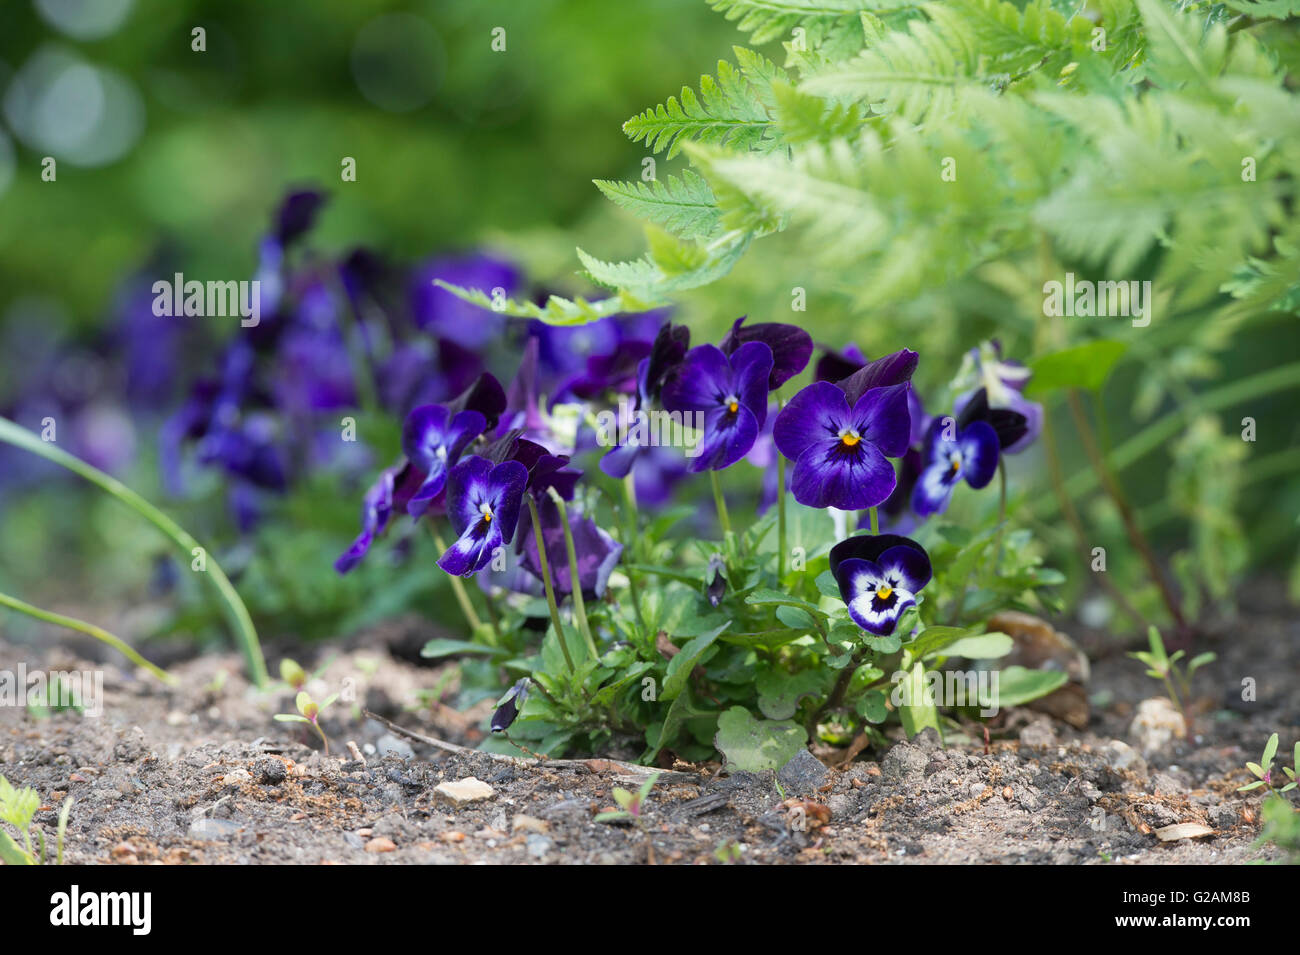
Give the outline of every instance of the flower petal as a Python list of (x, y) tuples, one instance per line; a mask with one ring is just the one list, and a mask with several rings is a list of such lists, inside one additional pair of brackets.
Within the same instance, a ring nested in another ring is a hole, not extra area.
[(768, 385), (773, 366), (773, 353), (771, 348), (763, 342), (755, 341), (741, 345), (731, 356), (730, 360), (736, 391), (742, 404), (749, 408), (760, 429), (766, 420)]
[(886, 549), (877, 559), (877, 563), (885, 577), (892, 587), (913, 594), (924, 588), (932, 578), (932, 568), (928, 555), (922, 548), (901, 544)]
[(972, 488), (983, 488), (990, 482), (997, 469), (999, 457), (999, 440), (993, 426), (983, 421), (976, 421), (969, 425), (961, 434), (958, 441), (962, 464), (961, 468), (962, 476)]
[(731, 366), (725, 354), (714, 345), (706, 344), (691, 348), (682, 364), (677, 367), (662, 389), (662, 403), (667, 411), (710, 411), (719, 407), (734, 387)]
[(767, 383), (768, 390), (774, 390), (786, 381), (802, 372), (811, 358), (813, 347), (811, 336), (803, 329), (796, 325), (779, 323), (761, 323), (745, 326), (745, 317), (740, 317), (734, 324), (722, 341), (720, 347), (728, 354), (732, 354), (746, 343), (759, 342), (766, 344), (772, 352), (774, 361)]
[(904, 349), (882, 357), (868, 363), (848, 377), (836, 384), (845, 392), (848, 402), (855, 403), (869, 388), (895, 385), (910, 381), (918, 362), (918, 354), (908, 349)]
[(744, 457), (752, 447), (759, 433), (758, 421), (748, 407), (742, 404), (734, 413), (723, 407), (716, 408), (706, 414), (704, 433), (699, 443), (697, 456), (690, 458), (688, 466), (690, 471), (719, 470), (727, 467)]
[(845, 510), (851, 510), (877, 506), (889, 497), (897, 483), (894, 468), (874, 446), (864, 441), (851, 448), (846, 447), (837, 437), (815, 443), (806, 448), (796, 461), (790, 488), (798, 502), (812, 507), (834, 507)]
[(844, 393), (836, 386), (828, 382), (814, 382), (798, 392), (778, 415), (773, 426), (773, 438), (778, 450), (790, 460), (796, 461), (810, 445), (831, 438), (837, 438), (839, 431), (850, 421), (850, 407)]
[[(476, 525), (482, 518), (479, 499), (488, 495), (489, 477), (493, 470), (491, 462), (476, 455), (465, 458), (450, 470), (447, 480), (447, 497), (448, 515), (455, 531), (460, 535)], [(526, 480), (526, 469), (521, 465), (517, 465), (524, 473)]]
[(886, 457), (900, 457), (907, 450), (911, 431), (910, 415), (907, 396), (911, 385), (903, 384), (868, 389), (857, 401), (852, 410), (851, 419), (859, 431), (863, 440), (872, 444)]

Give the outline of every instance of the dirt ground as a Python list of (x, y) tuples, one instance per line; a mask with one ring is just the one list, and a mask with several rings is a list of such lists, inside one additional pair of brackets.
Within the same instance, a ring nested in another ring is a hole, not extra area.
[[(1235, 792), (1272, 731), (1281, 732), (1283, 753), (1300, 734), (1300, 623), (1290, 608), (1274, 604), (1248, 619), (1217, 626), (1209, 644), (1220, 658), (1198, 676), (1193, 734), (1143, 756), (1129, 729), (1138, 702), (1161, 693), (1136, 662), (1083, 637), (1092, 655), (1091, 718), (1084, 731), (1027, 709), (1004, 713), (996, 720), (988, 753), (981, 738), (941, 745), (928, 734), (833, 769), (806, 752), (779, 773), (727, 775), (717, 766), (680, 766), (660, 779), (642, 828), (592, 821), (613, 804), (612, 787), (636, 788), (635, 771), (601, 760), (550, 765), (476, 752), (449, 752), (401, 738), (361, 713), (363, 707), (421, 733), (471, 746), (482, 738), (488, 704), (461, 715), (435, 698), (443, 671), (411, 662), (411, 650), (430, 635), (418, 621), (390, 624), (336, 648), (316, 688), (320, 697), (350, 680), (353, 703), (337, 702), (324, 723), (333, 745), (327, 758), (296, 724), (274, 722), (271, 714), (292, 711), (291, 693), (257, 694), (242, 680), (238, 657), (208, 655), (171, 665), (181, 684), (170, 689), (119, 668), (91, 646), (56, 643), (20, 649), (0, 641), (0, 668), (104, 669), (104, 715), (95, 718), (64, 711), (38, 720), (23, 707), (0, 707), (0, 770), (13, 784), (34, 786), (45, 801), (36, 821), (50, 834), (65, 795), (74, 797), (65, 857), (72, 863), (328, 863), (899, 863), (1219, 864), (1278, 858), (1273, 846), (1257, 847), (1259, 795)], [(472, 777), (485, 784), (481, 798), (461, 803), (437, 787)], [(1212, 834), (1163, 842), (1155, 831), (1179, 823), (1202, 823)], [(1242, 702), (1242, 680), (1256, 680), (1256, 702)]]

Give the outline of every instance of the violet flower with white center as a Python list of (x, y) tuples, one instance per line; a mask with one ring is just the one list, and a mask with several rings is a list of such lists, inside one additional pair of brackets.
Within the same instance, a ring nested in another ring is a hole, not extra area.
[(483, 568), (491, 561), (494, 551), (510, 542), (515, 531), (528, 475), (527, 467), (516, 461), (505, 461), (495, 466), (484, 457), (470, 456), (453, 467), (447, 479), (447, 509), (453, 528), (459, 536), (437, 562), (440, 567), (452, 576), (468, 576)]
[(853, 620), (866, 631), (881, 636), (892, 634), (905, 610), (916, 605), (916, 594), (927, 585), (932, 576), (931, 562), (923, 546), (910, 538), (888, 534), (853, 536), (835, 545), (830, 552), (831, 569)]

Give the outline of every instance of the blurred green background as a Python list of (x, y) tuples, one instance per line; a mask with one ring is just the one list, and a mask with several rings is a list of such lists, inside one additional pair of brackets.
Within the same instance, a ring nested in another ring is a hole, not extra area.
[[(0, 407), (12, 404), (23, 350), (6, 344), (35, 331), (57, 342), (92, 341), (110, 326), (125, 279), (164, 256), (193, 279), (251, 277), (272, 213), (287, 188), (319, 185), (331, 196), (311, 241), (331, 254), (360, 244), (407, 262), (445, 251), (497, 248), (520, 261), (532, 282), (570, 292), (593, 292), (576, 274), (575, 244), (609, 260), (638, 256), (645, 245), (639, 226), (600, 197), (591, 179), (638, 179), (647, 150), (619, 132), (623, 120), (692, 84), (745, 38), (700, 0), (291, 0), (0, 0)], [(1221, 434), (1196, 442), (1166, 442), (1124, 475), (1130, 493), (1164, 553), (1190, 546), (1182, 515), (1218, 498), (1241, 519), (1228, 536), (1249, 541), (1251, 564), (1281, 575), (1294, 572), (1300, 489), (1292, 452), (1300, 435), (1291, 394), (1224, 413)], [(102, 619), (98, 608), (143, 602), (152, 591), (162, 541), (112, 501), (38, 468), (17, 490), (0, 482), (0, 588)], [(126, 481), (164, 505), (198, 535), (232, 547), (235, 568), (260, 558), (266, 594), (246, 594), (256, 612), (310, 605), (325, 622), (374, 598), (385, 568), (377, 563), (340, 582), (327, 565), (354, 534), (359, 495), (330, 483), (305, 487), (288, 503), (279, 532), (237, 545), (214, 478), (190, 500), (159, 497), (155, 421), (137, 420)], [(961, 351), (1001, 334), (1011, 357), (1028, 356), (1037, 335), (1031, 278), (1007, 273), (979, 277), (960, 309), (921, 299), (905, 315), (854, 316), (841, 289), (808, 288), (809, 311), (798, 318), (821, 343), (857, 342), (869, 355), (908, 345), (925, 355), (917, 380), (926, 394), (950, 378)], [(1182, 368), (1197, 353), (1174, 349), (1124, 369), (1105, 393), (1114, 444), (1141, 426), (1132, 410), (1152, 377), (1197, 377), (1222, 382), (1300, 358), (1292, 315), (1267, 317), (1220, 354), (1216, 368)], [(681, 314), (702, 341), (740, 315), (788, 321), (791, 287), (802, 284), (798, 238), (782, 234), (759, 243), (725, 282), (684, 295)], [(1241, 464), (1224, 458), (1245, 413), (1257, 418), (1261, 446), (1281, 468), (1243, 485)], [(1012, 480), (1034, 500), (1049, 495), (1038, 456), (1030, 453)], [(1119, 539), (1117, 517), (1096, 497), (1081, 508), (1100, 539)], [(1060, 521), (1042, 506), (1037, 531), (1060, 558), (1073, 552)], [(368, 607), (372, 618), (415, 598), (410, 590), (390, 591), (389, 602)], [(1068, 473), (1085, 468), (1080, 448), (1065, 439)], [(1142, 573), (1130, 556), (1116, 555), (1117, 573)], [(56, 182), (40, 178), (45, 156), (58, 160)], [(357, 182), (342, 182), (343, 158), (356, 159)], [(193, 348), (212, 348), (211, 328), (192, 335)], [(686, 164), (658, 156), (659, 178)], [(206, 51), (192, 50), (194, 28), (205, 30)], [(172, 626), (211, 627), (202, 615)], [(492, 49), (497, 27), (504, 28), (505, 51)], [(0, 467), (13, 468), (16, 452), (4, 450)], [(1171, 484), (1188, 490), (1171, 504)]]

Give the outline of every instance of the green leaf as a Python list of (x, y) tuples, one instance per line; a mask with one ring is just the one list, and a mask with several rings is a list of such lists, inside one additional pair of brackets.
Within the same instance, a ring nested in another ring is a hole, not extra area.
[(420, 651), (421, 658), (435, 659), (453, 655), (475, 655), (494, 656), (509, 654), (507, 649), (489, 647), (481, 644), (458, 640), (441, 638), (429, 640)]
[(935, 626), (927, 628), (906, 646), (914, 661), (931, 657), (944, 650), (950, 645), (970, 635), (970, 631), (966, 628), (946, 626)]
[(744, 707), (735, 706), (720, 715), (714, 740), (716, 748), (724, 755), (728, 769), (755, 772), (783, 767), (807, 743), (807, 735), (804, 728), (791, 721), (756, 720)]
[(889, 712), (886, 702), (887, 697), (883, 691), (873, 690), (866, 693), (856, 701), (855, 708), (859, 715), (869, 723), (877, 724), (882, 723), (887, 719)]
[(912, 6), (910, 0), (708, 0), (712, 9), (725, 14), (726, 18), (737, 22), (737, 29), (751, 34), (750, 41), (755, 44), (765, 43), (788, 34), (797, 26), (810, 27), (827, 27), (842, 22), (852, 23), (864, 9), (887, 10)]
[(998, 671), (997, 705), (1000, 709), (1019, 705), (1047, 695), (1064, 685), (1068, 680), (1068, 674), (1062, 671), (1034, 670), (1019, 666), (1012, 666)]
[(729, 620), (712, 630), (693, 638), (669, 661), (660, 698), (662, 700), (673, 700), (682, 692), (692, 671), (715, 641), (730, 625)]
[(900, 684), (900, 699), (902, 703), (897, 709), (905, 732), (909, 738), (914, 737), (926, 728), (933, 728), (942, 735), (937, 707), (935, 701), (931, 699), (924, 665), (918, 661), (903, 678)]
[(591, 301), (579, 296), (570, 300), (552, 293), (543, 305), (530, 301), (519, 301), (509, 298), (493, 299), (488, 292), (478, 289), (468, 289), (436, 278), (433, 283), (464, 301), (489, 311), (514, 317), (533, 318), (548, 324), (564, 326), (585, 324), (625, 313), (644, 312), (668, 303), (658, 299), (645, 299), (625, 290), (596, 301)]
[(779, 669), (771, 669), (760, 674), (756, 683), (758, 695), (758, 706), (763, 715), (772, 720), (785, 720), (794, 716), (801, 701), (807, 697), (820, 695), (825, 692), (829, 675), (824, 671), (810, 669), (791, 674)]
[(640, 218), (653, 222), (676, 236), (687, 239), (708, 237), (718, 229), (722, 215), (709, 184), (697, 173), (689, 169), (684, 171), (680, 179), (669, 176), (666, 181), (626, 182), (595, 180), (595, 184), (607, 198)]
[(1263, 752), (1262, 763), (1265, 767), (1271, 767), (1279, 745), (1279, 734), (1273, 733), (1270, 737)]
[(274, 714), (272, 719), (282, 722), (291, 722), (310, 723), (311, 721), (305, 717), (295, 714)]
[(819, 574), (815, 580), (815, 584), (817, 588), (822, 595), (843, 603), (843, 598), (838, 584), (833, 574), (829, 569)]
[(0, 860), (7, 865), (35, 865), (35, 859), (16, 844), (6, 832), (0, 830)]
[(1000, 658), (1010, 653), (1014, 647), (1014, 641), (1008, 634), (993, 632), (961, 638), (950, 644), (943, 651), (945, 655), (963, 657), (973, 660), (982, 660)]
[(741, 71), (725, 61), (718, 61), (717, 80), (707, 75), (701, 76), (699, 96), (688, 86), (681, 88), (680, 99), (674, 97), (627, 120), (623, 125), (624, 132), (634, 142), (645, 142), (655, 154), (667, 148), (667, 159), (675, 157), (686, 140), (725, 145), (743, 151), (758, 147), (770, 133), (773, 124), (750, 83)]
[(1040, 396), (1055, 390), (1076, 388), (1095, 391), (1101, 388), (1116, 363), (1128, 347), (1122, 342), (1102, 339), (1093, 341), (1043, 356), (1030, 363), (1033, 375), (1025, 390), (1027, 395)]
[(39, 795), (35, 789), (29, 787), (15, 788), (4, 776), (0, 774), (0, 820), (10, 823), (25, 833), (41, 803)]

